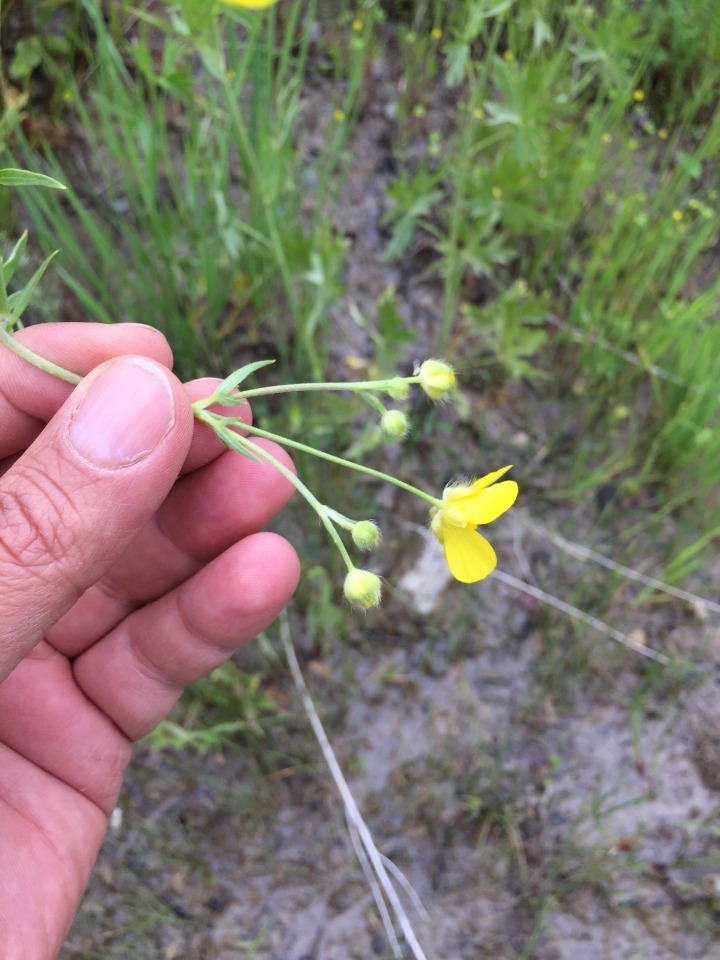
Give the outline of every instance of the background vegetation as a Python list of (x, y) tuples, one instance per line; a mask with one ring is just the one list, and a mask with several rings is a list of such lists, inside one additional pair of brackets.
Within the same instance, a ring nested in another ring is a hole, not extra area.
[[(539, 560), (541, 593), (624, 629), (626, 608), (649, 600), (626, 577), (638, 571), (702, 594), (710, 591), (720, 523), (718, 188), (720, 19), (709, 1), (415, 0), (284, 0), (262, 14), (194, 0), (139, 5), (91, 0), (4, 3), (1, 144), (7, 161), (52, 175), (69, 186), (66, 193), (23, 190), (21, 206), (3, 194), (4, 248), (27, 222), (37, 248), (24, 265), (28, 275), (50, 250), (61, 250), (33, 306), (35, 319), (142, 320), (166, 332), (183, 375), (224, 374), (244, 360), (276, 356), (283, 381), (409, 371), (416, 358), (441, 355), (454, 364), (464, 385), (453, 415), (417, 407), (404, 453), (379, 445), (377, 431), (342, 403), (308, 408), (294, 400), (257, 409), (266, 426), (300, 427), (314, 442), (433, 479), (439, 489), (451, 473), (483, 472), (477, 464), (512, 452), (529, 522), (551, 519), (552, 559)], [(308, 748), (289, 742), (287, 705), (273, 693), (280, 672), (269, 645), (251, 673), (232, 665), (191, 693), (179, 718), (162, 728), (154, 745), (215, 750), (240, 742), (266, 772), (288, 759), (305, 768)], [(334, 565), (316, 531), (300, 528), (307, 573), (296, 604), (308, 652), (332, 662), (337, 636), (359, 633), (335, 605)], [(536, 694), (567, 703), (578, 681), (603, 689), (599, 657), (565, 614), (547, 614), (543, 655), (535, 666)], [(501, 776), (502, 758), (489, 752), (470, 785), (457, 787), (484, 831), (498, 825), (513, 840), (513, 793)], [(673, 662), (662, 676), (632, 667), (630, 726), (671, 689), (677, 697), (701, 679), (666, 648)], [(372, 151), (378, 202), (366, 208), (379, 244), (367, 251), (347, 217), (359, 160)], [(461, 604), (424, 629), (431, 649), (441, 633), (454, 656), (466, 655), (467, 613)], [(556, 535), (607, 554), (626, 569), (578, 577)], [(343, 478), (297, 460), (330, 503), (345, 495)], [(382, 494), (364, 486), (353, 494), (355, 513), (380, 514)], [(371, 620), (370, 629), (403, 633), (391, 618)], [(428, 310), (418, 314), (417, 288), (427, 292)], [(367, 260), (374, 282), (366, 284), (358, 265)], [(373, 122), (383, 127), (374, 143), (367, 132)], [(447, 756), (457, 777), (464, 759)], [(385, 572), (401, 564), (402, 545)]]

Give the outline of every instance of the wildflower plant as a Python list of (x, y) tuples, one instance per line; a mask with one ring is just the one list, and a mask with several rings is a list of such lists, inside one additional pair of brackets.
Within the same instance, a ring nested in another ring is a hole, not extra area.
[[(514, 503), (519, 489), (514, 481), (495, 482), (509, 470), (509, 466), (472, 482), (448, 485), (440, 498), (388, 474), (299, 441), (246, 423), (238, 417), (228, 416), (217, 409), (241, 405), (256, 397), (291, 392), (348, 391), (360, 394), (379, 412), (384, 430), (398, 439), (407, 432), (407, 417), (401, 409), (386, 410), (379, 396), (406, 397), (411, 387), (419, 387), (430, 399), (438, 401), (448, 397), (455, 385), (455, 375), (451, 366), (440, 359), (428, 359), (410, 376), (367, 381), (313, 382), (240, 389), (245, 379), (271, 361), (261, 361), (245, 365), (221, 383), (212, 395), (194, 403), (195, 418), (209, 426), (226, 446), (257, 461), (268, 463), (281, 472), (315, 511), (341, 555), (347, 568), (343, 591), (346, 599), (355, 607), (366, 609), (379, 605), (381, 597), (381, 580), (376, 574), (356, 566), (339, 531), (349, 532), (355, 545), (361, 549), (372, 549), (380, 544), (381, 529), (370, 519), (354, 520), (323, 504), (299, 477), (254, 441), (254, 437), (271, 440), (281, 445), (386, 481), (427, 502), (430, 506), (431, 529), (442, 546), (452, 575), (461, 582), (470, 583), (486, 578), (496, 566), (497, 560), (494, 550), (475, 528), (497, 518)], [(389, 421), (397, 425), (397, 430), (388, 429)]]
[[(495, 482), (511, 468), (507, 466), (478, 480), (448, 485), (440, 498), (392, 475), (247, 422), (227, 410), (244, 406), (253, 398), (294, 392), (352, 392), (367, 400), (380, 417), (382, 427), (391, 438), (401, 439), (408, 430), (408, 417), (400, 408), (387, 409), (381, 398), (407, 398), (412, 387), (419, 388), (433, 401), (445, 400), (456, 385), (453, 368), (442, 360), (430, 359), (418, 366), (412, 375), (362, 381), (289, 383), (246, 388), (247, 379), (274, 361), (262, 360), (245, 364), (220, 383), (211, 395), (192, 404), (196, 420), (209, 426), (224, 445), (258, 463), (266, 463), (281, 473), (316, 513), (347, 567), (343, 588), (345, 599), (354, 607), (366, 610), (379, 605), (383, 586), (379, 575), (356, 565), (342, 536), (346, 533), (359, 550), (375, 549), (381, 542), (381, 529), (369, 518), (354, 519), (321, 502), (304, 481), (256, 440), (262, 438), (390, 483), (425, 501), (430, 507), (431, 529), (442, 546), (452, 575), (466, 584), (486, 578), (496, 566), (496, 556), (490, 544), (476, 530), (477, 525), (491, 522), (512, 505), (517, 495), (517, 484), (512, 481)], [(80, 377), (23, 347), (11, 334), (12, 328), (21, 325), (21, 316), (52, 257), (46, 260), (22, 289), (9, 295), (6, 288), (24, 252), (28, 236), (24, 233), (6, 260), (0, 260), (0, 342), (27, 361), (69, 383), (80, 383)], [(21, 171), (4, 172), (5, 177), (21, 177)], [(62, 186), (46, 177), (45, 185)]]

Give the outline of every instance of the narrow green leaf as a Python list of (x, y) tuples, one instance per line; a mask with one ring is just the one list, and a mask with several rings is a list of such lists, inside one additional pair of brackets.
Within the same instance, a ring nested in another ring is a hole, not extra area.
[(243, 445), (241, 437), (232, 430), (225, 428), (214, 428), (216, 434), (223, 444), (234, 451), (247, 457), (256, 464), (261, 464), (261, 461), (249, 450)]
[(49, 176), (20, 169), (12, 168), (2, 168), (0, 171), (0, 185), (9, 186), (42, 186), (56, 189), (65, 190), (65, 186), (57, 180)]
[(36, 271), (24, 288), (12, 294), (8, 299), (8, 303), (10, 318), (10, 326), (12, 326), (20, 317), (26, 308), (39, 282), (51, 261), (59, 251), (55, 251), (50, 255)]
[(3, 265), (3, 278), (4, 284), (8, 284), (12, 278), (25, 251), (28, 237), (28, 233), (26, 229), (18, 240), (9, 256)]
[(242, 367), (236, 370), (221, 383), (215, 392), (216, 395), (228, 393), (236, 388), (240, 383), (257, 370), (274, 363), (274, 360), (263, 360), (246, 364)]

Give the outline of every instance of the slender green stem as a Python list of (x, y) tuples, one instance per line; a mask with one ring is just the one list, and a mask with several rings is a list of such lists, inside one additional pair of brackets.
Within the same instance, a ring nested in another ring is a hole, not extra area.
[(381, 417), (388, 412), (384, 404), (372, 393), (368, 391), (365, 391), (361, 394), (361, 398), (367, 402)]
[[(294, 384), (283, 384), (267, 387), (261, 387), (246, 391), (240, 391), (239, 395), (245, 399), (260, 396), (293, 392), (344, 391), (360, 392), (372, 390), (386, 390), (390, 381), (386, 380), (347, 382), (314, 382)], [(420, 382), (418, 377), (403, 378), (409, 384)]]
[(62, 380), (75, 385), (81, 383), (81, 377), (55, 364), (30, 350), (24, 346), (7, 332), (2, 325), (2, 317), (0, 317), (0, 341), (22, 359)]
[[(276, 458), (257, 444), (245, 437), (235, 434), (235, 440), (247, 449), (255, 456), (265, 460), (281, 473), (301, 494), (316, 512), (331, 538), (337, 547), (346, 564), (348, 571), (354, 570), (355, 566), (324, 506), (303, 482), (290, 470)], [(202, 414), (199, 418), (212, 427), (212, 415)]]
[[(329, 461), (338, 465), (352, 469), (391, 483), (400, 488), (426, 501), (436, 507), (442, 507), (442, 501), (411, 485), (400, 480), (393, 476), (358, 463), (345, 459), (283, 436), (237, 421), (237, 426), (243, 430), (265, 439), (271, 440), (281, 445), (290, 447)], [(224, 423), (236, 424), (234, 420), (230, 420), (211, 414), (210, 416), (222, 419)], [(211, 419), (204, 417), (205, 421), (212, 425)]]

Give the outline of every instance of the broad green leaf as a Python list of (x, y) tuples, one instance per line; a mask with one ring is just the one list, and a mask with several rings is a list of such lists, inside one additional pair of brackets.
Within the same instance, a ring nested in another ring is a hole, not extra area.
[(2, 168), (0, 171), (0, 185), (9, 186), (42, 186), (56, 189), (65, 190), (65, 186), (61, 183), (53, 178), (45, 175), (19, 169), (11, 168)]
[(470, 47), (468, 43), (454, 42), (447, 44), (446, 51), (447, 72), (446, 77), (449, 86), (456, 86), (464, 81), (466, 74), (467, 66), (470, 60)]
[(19, 39), (15, 47), (15, 54), (9, 68), (9, 75), (12, 80), (26, 79), (41, 63), (43, 58), (43, 46), (41, 38), (36, 35)]

